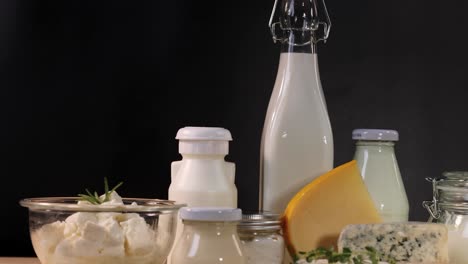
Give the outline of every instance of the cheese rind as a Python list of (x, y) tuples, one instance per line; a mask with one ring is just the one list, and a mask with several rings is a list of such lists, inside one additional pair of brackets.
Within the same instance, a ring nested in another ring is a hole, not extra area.
[(407, 223), (360, 224), (346, 226), (341, 233), (338, 242), (338, 248), (340, 252), (345, 248), (350, 248), (353, 252), (366, 251), (366, 247), (373, 247), (385, 257), (390, 257), (401, 263), (422, 263), (427, 264), (431, 263), (444, 264), (449, 264), (448, 251), (448, 231), (445, 225), (433, 223), (407, 222)]

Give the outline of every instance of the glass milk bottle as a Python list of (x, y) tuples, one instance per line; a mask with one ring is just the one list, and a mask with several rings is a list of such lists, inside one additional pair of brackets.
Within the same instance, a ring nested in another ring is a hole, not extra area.
[(291, 198), (302, 188), (318, 176), (333, 168), (333, 143), (332, 132), (319, 74), (316, 44), (321, 40), (325, 40), (328, 36), (330, 25), (330, 21), (324, 4), (322, 14), (326, 19), (324, 23), (318, 13), (318, 1), (302, 0), (277, 0), (274, 6), (270, 24), (274, 40), (281, 42), (281, 52), (276, 80), (270, 99), (262, 133), (260, 176), (260, 210), (264, 210), (282, 214)]
[[(182, 160), (173, 162), (171, 166), (171, 174), (172, 180), (169, 189), (169, 199), (186, 204), (191, 207), (222, 207), (237, 208), (237, 189), (235, 185), (235, 164), (230, 162), (226, 162), (224, 158), (229, 152), (229, 143), (232, 139), (231, 133), (227, 129), (214, 127), (184, 127), (178, 131), (176, 138), (179, 140), (179, 152), (182, 156)], [(176, 239), (178, 238), (182, 230), (183, 223), (180, 220), (177, 226)]]
[(386, 222), (401, 222), (408, 221), (409, 205), (405, 189), (400, 172), (394, 149), (395, 142), (399, 141), (399, 135), (397, 131), (393, 130), (367, 129), (355, 129), (352, 134), (352, 139), (357, 140), (354, 158), (357, 162), (359, 168), (364, 181), (373, 200), (382, 218)]
[(245, 264), (243, 248), (238, 235), (237, 226), (242, 217), (242, 213), (240, 209), (215, 208), (193, 208), (185, 207), (180, 210), (180, 217), (184, 223), (183, 232), (175, 244), (170, 262), (174, 264)]

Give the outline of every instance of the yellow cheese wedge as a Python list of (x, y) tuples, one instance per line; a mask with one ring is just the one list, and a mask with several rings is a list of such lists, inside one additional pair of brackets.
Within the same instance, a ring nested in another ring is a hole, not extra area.
[(296, 194), (289, 203), (285, 211), (282, 219), (285, 239), (291, 254), (295, 254), (299, 251), (308, 251), (322, 247), (329, 248), (332, 246), (336, 249), (337, 240), (342, 229), (349, 224), (356, 224), (379, 223), (381, 219), (369, 193), (361, 177), (356, 161), (353, 160), (336, 168), (321, 176), (315, 179)]

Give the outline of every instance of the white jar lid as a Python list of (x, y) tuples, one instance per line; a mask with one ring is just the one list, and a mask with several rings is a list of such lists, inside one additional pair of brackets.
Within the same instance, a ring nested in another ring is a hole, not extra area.
[(380, 129), (355, 129), (352, 133), (352, 139), (357, 140), (381, 141), (398, 141), (399, 139), (399, 135), (397, 131), (396, 130)]
[(227, 155), (229, 151), (229, 143), (232, 139), (230, 131), (226, 129), (217, 127), (186, 127), (179, 129), (179, 130), (175, 138), (179, 140), (179, 153), (184, 154), (191, 154), (214, 155)]
[(217, 207), (184, 207), (180, 209), (180, 218), (183, 220), (201, 221), (224, 222), (231, 222), (240, 221), (242, 218), (242, 210), (237, 208)]
[(181, 140), (192, 140), (213, 141), (231, 141), (232, 137), (230, 131), (226, 129), (218, 127), (183, 127), (177, 132), (176, 139)]

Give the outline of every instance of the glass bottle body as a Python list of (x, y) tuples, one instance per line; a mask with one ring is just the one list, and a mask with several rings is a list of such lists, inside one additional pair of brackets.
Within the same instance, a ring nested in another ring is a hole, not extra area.
[(276, 81), (271, 95), (263, 130), (261, 148), (261, 158), (260, 209), (282, 214), (290, 199), (303, 187), (315, 178), (333, 168), (333, 137), (325, 100), (323, 93), (319, 74), (317, 56), (314, 45), (309, 42), (312, 36), (308, 35), (309, 43), (304, 45), (293, 45), (298, 35), (304, 39), (304, 32), (291, 33), (289, 41), (283, 44)]
[(401, 176), (394, 150), (394, 143), (390, 141), (368, 141), (362, 140), (356, 142), (356, 148), (354, 158), (357, 162), (361, 172), (362, 177), (375, 204), (385, 222), (401, 222), (408, 221), (409, 205), (405, 188)]
[(237, 222), (214, 222), (192, 221), (183, 220), (184, 225), (182, 234), (176, 243), (172, 252), (171, 259), (171, 264), (213, 264), (217, 263), (228, 264), (245, 264), (243, 249), (237, 231)]

